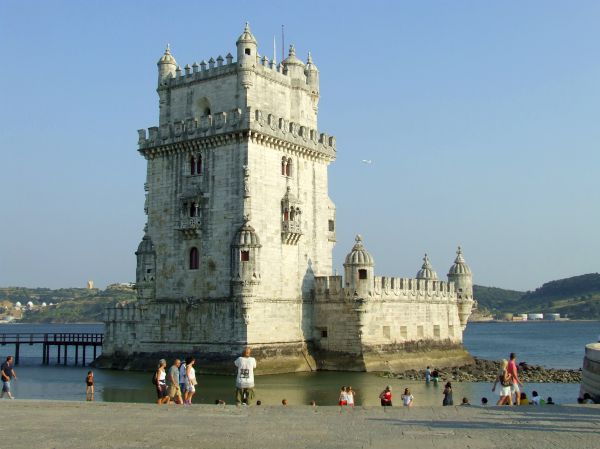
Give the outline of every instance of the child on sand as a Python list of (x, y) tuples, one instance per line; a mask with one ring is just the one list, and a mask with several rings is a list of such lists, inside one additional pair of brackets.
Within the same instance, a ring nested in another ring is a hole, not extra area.
[(86, 378), (86, 401), (94, 401), (94, 378), (93, 371), (88, 371)]

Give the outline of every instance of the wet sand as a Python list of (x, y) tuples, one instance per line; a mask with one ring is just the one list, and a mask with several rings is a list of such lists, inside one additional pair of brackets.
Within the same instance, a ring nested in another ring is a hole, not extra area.
[(25, 448), (169, 448), (180, 447), (203, 448), (285, 449), (306, 448), (428, 448), (462, 449), (469, 448), (600, 448), (600, 406), (554, 406), (509, 408), (505, 407), (422, 407), (406, 408), (358, 407), (353, 411), (345, 409), (341, 415), (338, 407), (283, 406), (237, 407), (233, 406), (195, 405), (191, 407), (144, 404), (69, 402), (54, 401), (2, 400), (0, 404), (0, 426), (2, 430), (2, 447), (14, 449)]

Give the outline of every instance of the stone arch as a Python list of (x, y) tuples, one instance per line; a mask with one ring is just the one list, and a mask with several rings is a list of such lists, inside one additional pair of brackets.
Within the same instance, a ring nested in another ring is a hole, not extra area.
[(198, 99), (195, 104), (195, 116), (198, 117), (208, 116), (212, 114), (212, 111), (210, 101), (205, 97), (201, 97), (203, 98)]

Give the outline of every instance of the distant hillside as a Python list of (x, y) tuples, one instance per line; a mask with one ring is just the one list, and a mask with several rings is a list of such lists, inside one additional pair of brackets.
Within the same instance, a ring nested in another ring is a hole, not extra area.
[[(40, 322), (45, 323), (102, 322), (105, 308), (118, 302), (136, 300), (136, 292), (131, 288), (116, 285), (110, 287), (105, 290), (76, 288), (55, 290), (43, 288), (32, 289), (19, 287), (0, 288), (0, 303), (7, 301), (13, 305), (19, 302), (24, 306), (29, 302), (33, 302), (34, 308), (25, 312), (19, 322), (36, 323)], [(43, 302), (46, 306), (42, 307)]]
[(544, 283), (545, 284), (533, 291), (521, 292), (491, 287), (474, 286), (474, 295), (478, 302), (480, 311), (487, 311), (494, 315), (501, 315), (505, 313), (527, 313), (531, 312), (554, 313), (559, 313), (572, 319), (600, 319), (600, 273), (592, 273)]

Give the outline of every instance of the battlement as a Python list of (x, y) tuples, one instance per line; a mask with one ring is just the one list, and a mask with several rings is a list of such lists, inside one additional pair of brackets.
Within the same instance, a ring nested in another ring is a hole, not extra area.
[(131, 302), (127, 303), (118, 303), (112, 307), (107, 307), (105, 310), (105, 322), (109, 323), (112, 322), (138, 322), (142, 320), (142, 308), (138, 302)]
[[(443, 281), (393, 277), (375, 276), (372, 286), (369, 290), (369, 297), (398, 297), (412, 295), (424, 295), (434, 297), (450, 297), (455, 295), (455, 286), (454, 282), (447, 282)], [(315, 278), (315, 285), (317, 298), (336, 297), (342, 293), (346, 296), (353, 293), (354, 289), (343, 285), (343, 280), (342, 276), (321, 276)]]
[[(177, 66), (175, 74), (163, 81), (158, 89), (174, 88), (228, 75), (237, 74), (239, 61), (234, 61), (230, 52), (224, 58), (220, 55), (215, 59), (212, 57), (206, 61), (194, 62), (191, 66), (187, 64), (183, 67)], [(281, 63), (277, 64), (266, 56), (257, 55), (256, 58), (256, 63), (253, 69), (258, 75), (266, 77), (276, 82), (283, 83), (288, 85), (292, 85), (292, 78), (288, 75), (288, 71), (285, 65)], [(304, 76), (303, 83), (293, 85), (296, 87), (302, 87), (304, 83), (308, 91), (308, 80)]]
[(316, 130), (264, 111), (250, 107), (243, 111), (237, 107), (231, 111), (214, 113), (197, 119), (192, 117), (172, 123), (166, 123), (158, 127), (153, 127), (138, 130), (138, 139), (139, 151), (143, 153), (149, 149), (194, 139), (199, 139), (233, 132), (246, 131), (257, 131), (250, 136), (255, 140), (266, 145), (273, 146), (278, 144), (295, 145), (306, 150), (311, 150), (331, 160), (335, 159), (336, 147), (335, 137), (320, 133)]

